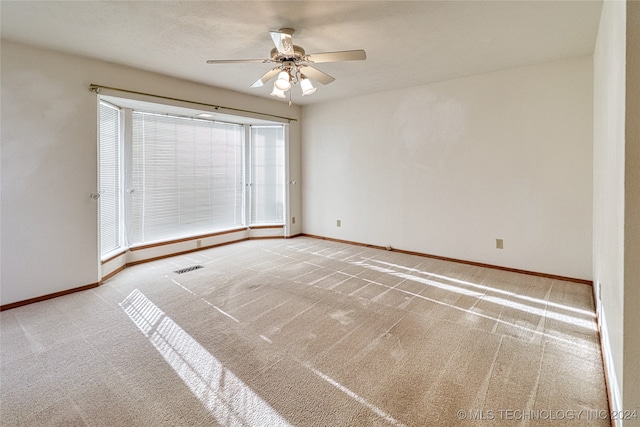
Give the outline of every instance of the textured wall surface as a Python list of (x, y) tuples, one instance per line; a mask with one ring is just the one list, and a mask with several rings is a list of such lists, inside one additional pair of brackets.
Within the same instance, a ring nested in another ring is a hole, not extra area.
[[(522, 68), (305, 107), (303, 111), (303, 229), (307, 233), (485, 263), (591, 280), (592, 208), (592, 65), (590, 56)], [(504, 239), (504, 250), (496, 249), (496, 239)]]

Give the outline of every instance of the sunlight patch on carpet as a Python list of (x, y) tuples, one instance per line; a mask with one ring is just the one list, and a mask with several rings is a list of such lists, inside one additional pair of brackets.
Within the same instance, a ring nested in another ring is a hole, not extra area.
[[(388, 273), (399, 277), (460, 294), (484, 299), (490, 302), (512, 308), (523, 312), (545, 317), (587, 329), (591, 331), (596, 330), (593, 313), (580, 309), (556, 303), (546, 300), (542, 300), (474, 283), (429, 272), (425, 272), (412, 268), (397, 265), (381, 261), (369, 260), (388, 266), (384, 269), (389, 272), (388, 268), (394, 268), (399, 269)], [(469, 287), (477, 290), (470, 289), (425, 278), (418, 275), (428, 276)], [(576, 313), (575, 315), (565, 314), (549, 311), (549, 307), (557, 308), (563, 311)], [(515, 300), (519, 300), (524, 302), (518, 302), (495, 296), (488, 295), (489, 293), (505, 295)], [(361, 262), (355, 264), (378, 271), (380, 269)], [(399, 271), (404, 269), (407, 273)]]
[(202, 300), (220, 313), (234, 321), (238, 323), (240, 323), (240, 321), (233, 316), (215, 305), (204, 299)]
[(406, 427), (405, 425), (376, 406), (372, 404), (362, 397), (344, 386), (325, 374), (321, 372), (309, 365), (305, 364), (306, 367), (319, 377), (367, 408), (386, 421), (395, 426), (400, 427)]
[(498, 323), (519, 328), (520, 330), (551, 339), (562, 342), (571, 346), (583, 348), (587, 351), (590, 347), (590, 342), (588, 338), (572, 337), (568, 339), (546, 333), (540, 328), (540, 323), (538, 326), (539, 329), (535, 329), (529, 328), (524, 325), (514, 323), (476, 311), (458, 306), (454, 304), (450, 304), (409, 291), (397, 288), (391, 288), (396, 291), (417, 298), (432, 302), (439, 305), (444, 306), (482, 318), (494, 321)]
[(137, 288), (119, 304), (138, 328), (149, 340), (190, 390), (216, 419), (218, 423), (226, 427), (251, 425), (290, 426), (288, 422), (231, 371), (227, 368), (144, 295)]

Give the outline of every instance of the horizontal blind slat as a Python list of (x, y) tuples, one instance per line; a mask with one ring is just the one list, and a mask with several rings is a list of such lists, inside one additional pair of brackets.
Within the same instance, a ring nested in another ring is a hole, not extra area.
[(251, 167), (251, 224), (284, 223), (284, 187), (285, 183), (284, 168), (284, 126), (251, 126)]
[(122, 246), (121, 213), (122, 207), (120, 177), (120, 114), (119, 109), (101, 102), (99, 108), (99, 184), (100, 196), (98, 202), (100, 221), (100, 250), (102, 256)]
[(136, 190), (133, 194), (133, 216), (132, 243), (138, 243), (182, 237), (186, 235), (203, 233), (242, 225), (241, 186), (236, 184), (242, 181), (242, 126), (133, 112), (133, 185)]

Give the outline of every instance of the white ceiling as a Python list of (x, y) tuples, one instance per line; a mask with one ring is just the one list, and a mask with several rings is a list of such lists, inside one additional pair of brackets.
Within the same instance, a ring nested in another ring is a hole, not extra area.
[(317, 64), (317, 68), (335, 77), (337, 81), (325, 86), (319, 85), (315, 94), (302, 98), (297, 87), (293, 91), (293, 103), (306, 104), (366, 94), (584, 55), (593, 54), (602, 2), (597, 1), (282, 1), (13, 1), (1, 0), (1, 38), (136, 67), (268, 98), (272, 85), (251, 89), (250, 85), (273, 65), (261, 63), (208, 65), (206, 59), (267, 59), (273, 46), (268, 31), (286, 27), (295, 28), (294, 42), (310, 53), (356, 49), (366, 49), (367, 61)]

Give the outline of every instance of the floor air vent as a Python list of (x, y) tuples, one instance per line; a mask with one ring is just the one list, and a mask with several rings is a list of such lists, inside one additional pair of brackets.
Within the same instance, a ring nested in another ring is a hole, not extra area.
[(174, 271), (175, 273), (180, 274), (186, 273), (192, 271), (199, 269), (204, 268), (202, 265), (197, 265), (188, 267), (178, 270)]

